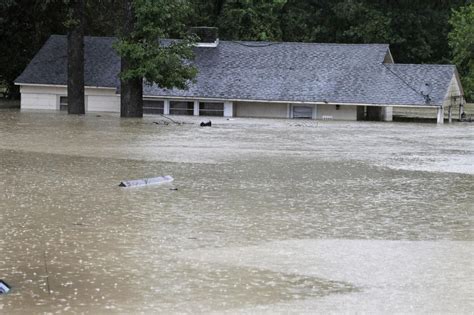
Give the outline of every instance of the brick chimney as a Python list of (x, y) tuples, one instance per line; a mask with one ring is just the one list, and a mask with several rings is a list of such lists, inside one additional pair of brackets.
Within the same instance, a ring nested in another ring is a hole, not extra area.
[(199, 38), (198, 42), (196, 44), (197, 47), (207, 47), (212, 48), (217, 47), (219, 43), (218, 32), (218, 28), (216, 27), (191, 27), (188, 32), (195, 35)]

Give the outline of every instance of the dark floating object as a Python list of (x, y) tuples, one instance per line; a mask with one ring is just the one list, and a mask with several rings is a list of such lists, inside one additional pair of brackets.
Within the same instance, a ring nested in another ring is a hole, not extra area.
[(178, 188), (174, 187), (169, 189), (173, 191), (178, 191)]
[(212, 122), (210, 121), (206, 122), (201, 122), (200, 126), (203, 127), (210, 127), (212, 126)]
[(153, 124), (160, 125), (165, 125), (165, 126), (169, 125), (169, 122), (165, 121), (157, 121), (159, 122), (154, 121)]
[(152, 178), (148, 178), (135, 180), (123, 181), (119, 184), (119, 187), (133, 187), (150, 185), (168, 183), (173, 181), (174, 180), (172, 176), (166, 175), (168, 176), (163, 176)]
[(0, 280), (0, 294), (4, 294), (8, 293), (11, 289), (11, 288), (7, 283), (2, 280)]

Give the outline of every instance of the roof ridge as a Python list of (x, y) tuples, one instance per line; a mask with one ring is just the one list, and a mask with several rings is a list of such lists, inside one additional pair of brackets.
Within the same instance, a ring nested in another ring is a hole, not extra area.
[(332, 43), (312, 42), (308, 42), (286, 41), (261, 41), (241, 40), (220, 40), (220, 43), (249, 43), (272, 44), (287, 44), (310, 45), (316, 45), (339, 46), (380, 46), (387, 47), (391, 45), (387, 43)]
[(456, 66), (453, 64), (432, 64), (426, 63), (422, 64), (408, 63), (393, 63), (389, 64), (385, 64), (390, 66), (394, 65), (395, 66), (436, 66), (447, 67), (451, 67), (455, 68)]

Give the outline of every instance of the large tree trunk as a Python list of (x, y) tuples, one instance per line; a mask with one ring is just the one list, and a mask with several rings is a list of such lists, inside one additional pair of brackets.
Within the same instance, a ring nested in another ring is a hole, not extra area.
[[(136, 78), (125, 80), (121, 79), (121, 117), (143, 117), (143, 86), (141, 78)], [(121, 70), (126, 71), (129, 66), (128, 62), (122, 58), (121, 62)]]
[(72, 20), (73, 25), (69, 31), (68, 36), (68, 76), (67, 83), (68, 105), (68, 114), (85, 114), (84, 85), (84, 22), (84, 0), (73, 0), (70, 2), (72, 13)]
[[(143, 82), (142, 78), (125, 79), (121, 79), (121, 117), (143, 117)], [(122, 37), (127, 38), (133, 32), (135, 19), (133, 8), (133, 0), (123, 0), (123, 24)], [(132, 67), (131, 62), (125, 58), (121, 58), (121, 72), (126, 71)]]

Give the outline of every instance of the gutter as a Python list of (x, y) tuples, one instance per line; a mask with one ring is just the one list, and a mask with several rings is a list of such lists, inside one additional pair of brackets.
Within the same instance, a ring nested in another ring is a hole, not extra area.
[(215, 98), (192, 96), (182, 96), (184, 97), (166, 96), (143, 95), (144, 98), (154, 99), (169, 100), (198, 100), (214, 102), (249, 102), (262, 103), (293, 104), (316, 105), (334, 105), (357, 106), (367, 106), (390, 107), (418, 107), (423, 108), (430, 107), (435, 108), (440, 107), (440, 105), (432, 104), (390, 104), (368, 103), (357, 103), (335, 102), (313, 101), (296, 101), (282, 100), (284, 101), (266, 100), (243, 99), (233, 98), (226, 99), (220, 98)]
[[(14, 82), (14, 85), (21, 86), (28, 86), (47, 87), (62, 87), (67, 88), (67, 85), (62, 85), (46, 84), (42, 84), (24, 83)], [(110, 87), (92, 86), (84, 86), (84, 88), (97, 89), (103, 89), (116, 90), (116, 88), (114, 87)]]

